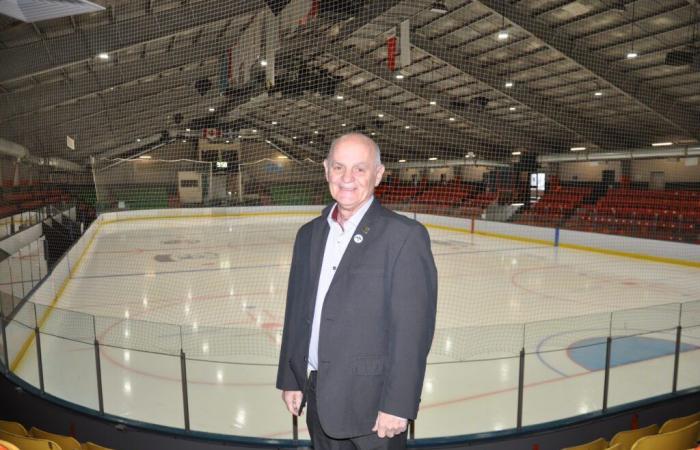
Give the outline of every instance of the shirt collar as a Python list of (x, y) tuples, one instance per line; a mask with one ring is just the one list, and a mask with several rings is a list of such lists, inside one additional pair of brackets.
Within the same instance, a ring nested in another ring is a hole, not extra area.
[[(373, 195), (368, 201), (366, 201), (356, 213), (345, 221), (346, 225), (344, 229), (356, 228), (368, 210), (372, 203), (374, 199)], [(333, 207), (329, 214), (327, 219), (329, 224), (336, 223), (338, 222), (336, 220), (338, 212), (337, 202)]]

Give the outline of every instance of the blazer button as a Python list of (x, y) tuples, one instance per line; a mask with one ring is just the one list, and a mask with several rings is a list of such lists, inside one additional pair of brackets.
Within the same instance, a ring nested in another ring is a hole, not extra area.
[(308, 357), (305, 356), (303, 359), (305, 363), (308, 363)]

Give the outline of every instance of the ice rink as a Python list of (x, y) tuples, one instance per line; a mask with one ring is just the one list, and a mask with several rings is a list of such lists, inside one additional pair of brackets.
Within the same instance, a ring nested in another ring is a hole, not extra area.
[[(98, 409), (93, 336), (100, 342), (105, 412), (130, 419), (182, 428), (183, 424), (180, 349), (185, 351), (191, 426), (193, 430), (267, 438), (291, 438), (291, 420), (274, 385), (292, 243), (297, 229), (311, 214), (262, 215), (129, 220), (101, 225), (78, 262), (72, 265), (70, 279), (54, 298), (37, 299), (37, 318), (44, 318), (41, 342), (46, 392), (90, 408)], [(700, 328), (696, 326), (700, 309), (700, 276), (697, 268), (573, 250), (516, 240), (493, 238), (428, 224), (439, 275), (438, 319), (416, 429), (416, 438), (461, 435), (516, 427), (519, 351), (525, 348), (524, 426), (601, 410), (603, 398), (603, 371), (598, 367), (609, 333), (614, 337), (609, 405), (616, 405), (672, 391), (673, 351), (679, 314), (692, 318), (684, 332), (677, 388), (700, 385)], [(16, 373), (36, 385), (38, 376), (34, 341), (16, 364)], [(300, 438), (307, 438), (304, 424), (300, 422)], [(638, 376), (653, 370), (655, 377)]]

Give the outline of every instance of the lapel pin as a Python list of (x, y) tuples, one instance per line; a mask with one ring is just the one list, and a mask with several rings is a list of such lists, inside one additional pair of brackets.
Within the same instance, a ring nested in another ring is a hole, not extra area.
[(369, 232), (370, 228), (369, 226), (364, 226), (362, 230), (363, 233), (366, 234)]
[(356, 234), (353, 238), (354, 241), (359, 244), (360, 243), (363, 241), (363, 236), (359, 234)]

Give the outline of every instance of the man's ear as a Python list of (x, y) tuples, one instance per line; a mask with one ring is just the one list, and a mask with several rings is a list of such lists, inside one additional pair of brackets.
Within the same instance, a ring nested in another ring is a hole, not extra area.
[(380, 164), (377, 169), (376, 177), (375, 182), (375, 187), (379, 185), (381, 183), (382, 177), (385, 171), (385, 166), (382, 164)]
[(327, 159), (324, 159), (323, 161), (324, 171), (324, 175), (327, 181), (329, 181), (328, 173), (329, 171), (329, 163)]

